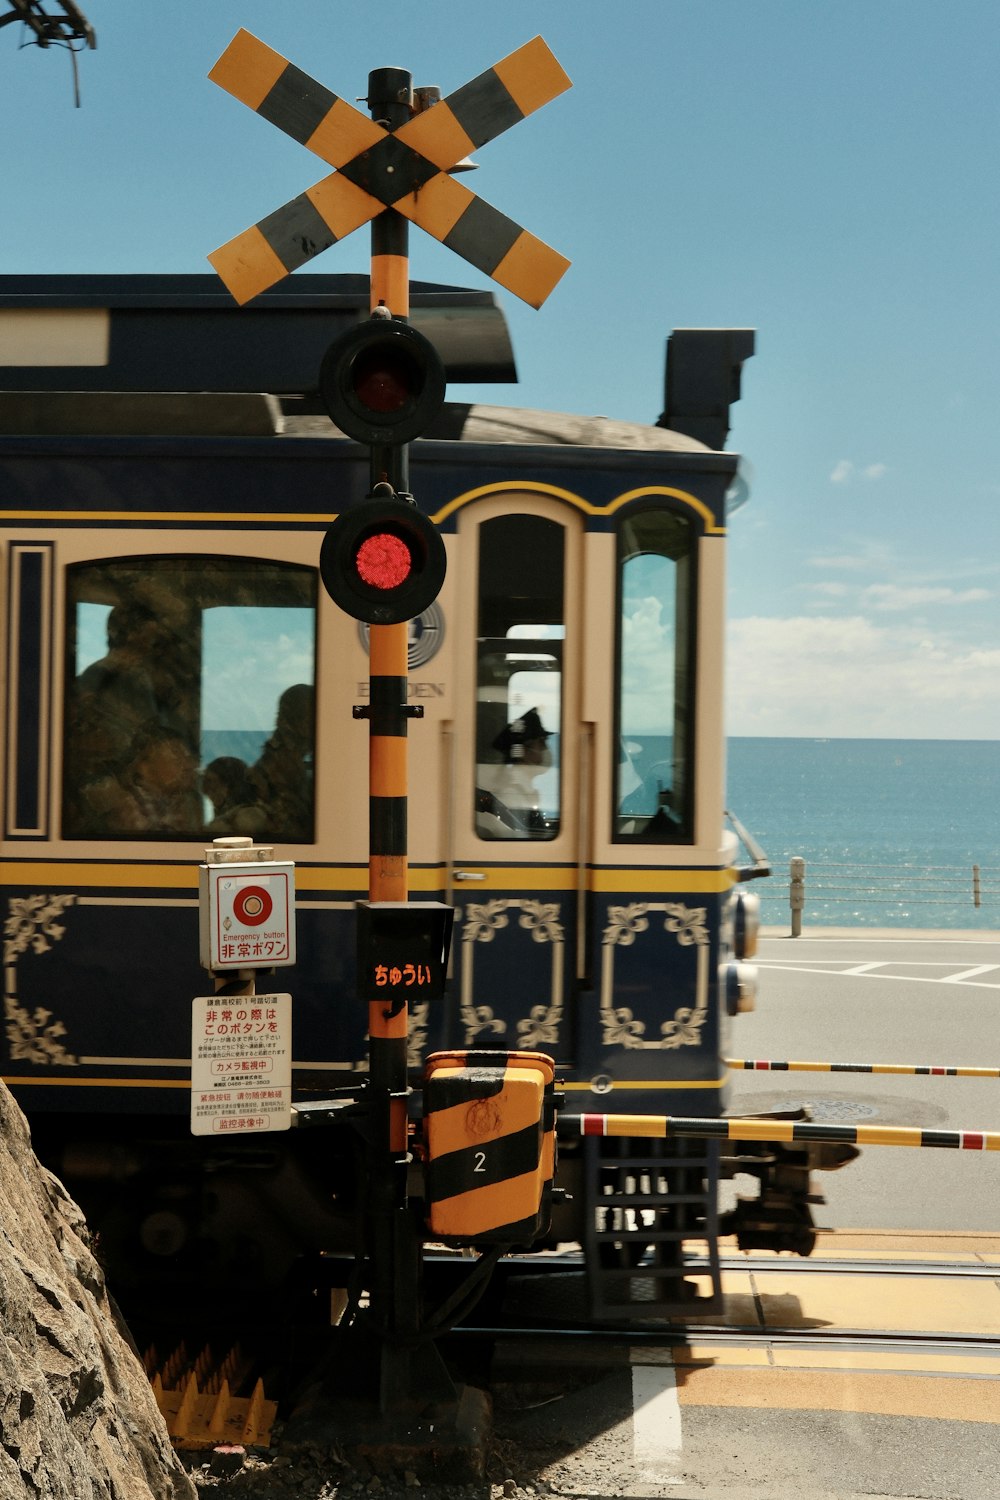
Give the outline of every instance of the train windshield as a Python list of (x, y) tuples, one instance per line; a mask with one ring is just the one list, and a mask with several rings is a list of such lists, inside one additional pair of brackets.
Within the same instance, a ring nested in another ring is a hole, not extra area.
[(691, 838), (691, 783), (694, 674), (694, 540), (688, 520), (665, 509), (647, 509), (625, 517), (618, 533), (617, 740), (615, 840), (620, 841), (676, 842)]
[(484, 522), (480, 530), (475, 828), (483, 839), (548, 839), (558, 835), (561, 819), (562, 656), (564, 635), (564, 529), (558, 523), (536, 515), (505, 515)]
[(208, 557), (132, 557), (76, 566), (68, 570), (68, 647), (62, 830), (67, 838), (197, 838), (241, 834), (265, 840), (306, 841), (313, 837), (315, 572), (308, 568), (256, 560)]

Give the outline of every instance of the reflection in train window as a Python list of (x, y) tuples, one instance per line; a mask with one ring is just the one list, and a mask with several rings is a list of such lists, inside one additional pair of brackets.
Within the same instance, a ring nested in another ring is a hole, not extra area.
[(667, 510), (649, 509), (625, 517), (620, 526), (618, 544), (618, 579), (619, 597), (617, 675), (616, 840), (675, 842), (690, 837), (693, 704), (693, 648), (694, 632), (693, 541), (689, 522)]
[(313, 837), (314, 775), (314, 681), (316, 578), (312, 569), (251, 559), (160, 557), (114, 559), (68, 569), (63, 833), (69, 838), (208, 837), (241, 834), (268, 840), (307, 841)]
[(560, 761), (564, 619), (564, 530), (558, 523), (536, 516), (520, 514), (496, 517), (480, 527), (475, 824), (479, 836), (486, 839), (554, 838), (560, 829)]

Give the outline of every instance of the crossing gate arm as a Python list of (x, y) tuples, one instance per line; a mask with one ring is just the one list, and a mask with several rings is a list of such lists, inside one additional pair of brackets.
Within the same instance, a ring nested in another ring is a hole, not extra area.
[(977, 1078), (1000, 1079), (1000, 1068), (876, 1063), (843, 1063), (824, 1061), (791, 1060), (785, 1061), (742, 1059), (725, 1059), (725, 1065), (732, 1070), (771, 1072), (824, 1072), (839, 1073)]
[(578, 1116), (560, 1116), (556, 1125), (560, 1135), (650, 1138), (690, 1137), (738, 1141), (769, 1141), (785, 1143), (842, 1143), (860, 1146), (887, 1146), (959, 1150), (1000, 1151), (1000, 1132), (957, 1130), (932, 1130), (904, 1127), (825, 1124), (764, 1118), (746, 1119), (707, 1119), (641, 1115), (582, 1114)]

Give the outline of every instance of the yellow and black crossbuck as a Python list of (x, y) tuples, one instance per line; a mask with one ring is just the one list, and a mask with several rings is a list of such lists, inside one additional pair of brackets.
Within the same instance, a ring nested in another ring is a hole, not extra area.
[(398, 212), (532, 306), (540, 306), (568, 267), (569, 261), (447, 174), (474, 149), (493, 139), (570, 87), (570, 81), (542, 38), (535, 38), (457, 90), (392, 131), (361, 113), (248, 32), (241, 30), (208, 75), (214, 82), (337, 169), (207, 257), (237, 302), (245, 303), (389, 207)]

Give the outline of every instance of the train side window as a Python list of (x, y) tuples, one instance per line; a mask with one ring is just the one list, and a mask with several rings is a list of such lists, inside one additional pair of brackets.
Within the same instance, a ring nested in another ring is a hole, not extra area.
[(314, 691), (316, 576), (312, 569), (253, 558), (159, 557), (109, 559), (70, 567), (67, 577), (67, 653), (62, 831), (67, 838), (203, 838), (236, 833), (280, 841), (310, 841), (313, 835)]
[(616, 671), (618, 753), (615, 772), (615, 841), (678, 842), (689, 838), (692, 824), (691, 793), (694, 672), (694, 533), (688, 520), (665, 509), (647, 509), (624, 517), (618, 532), (618, 619)]
[(562, 525), (542, 517), (521, 514), (500, 516), (484, 522), (480, 529), (475, 827), (481, 839), (552, 839), (560, 832), (561, 808), (562, 656), (565, 629), (565, 537)]

